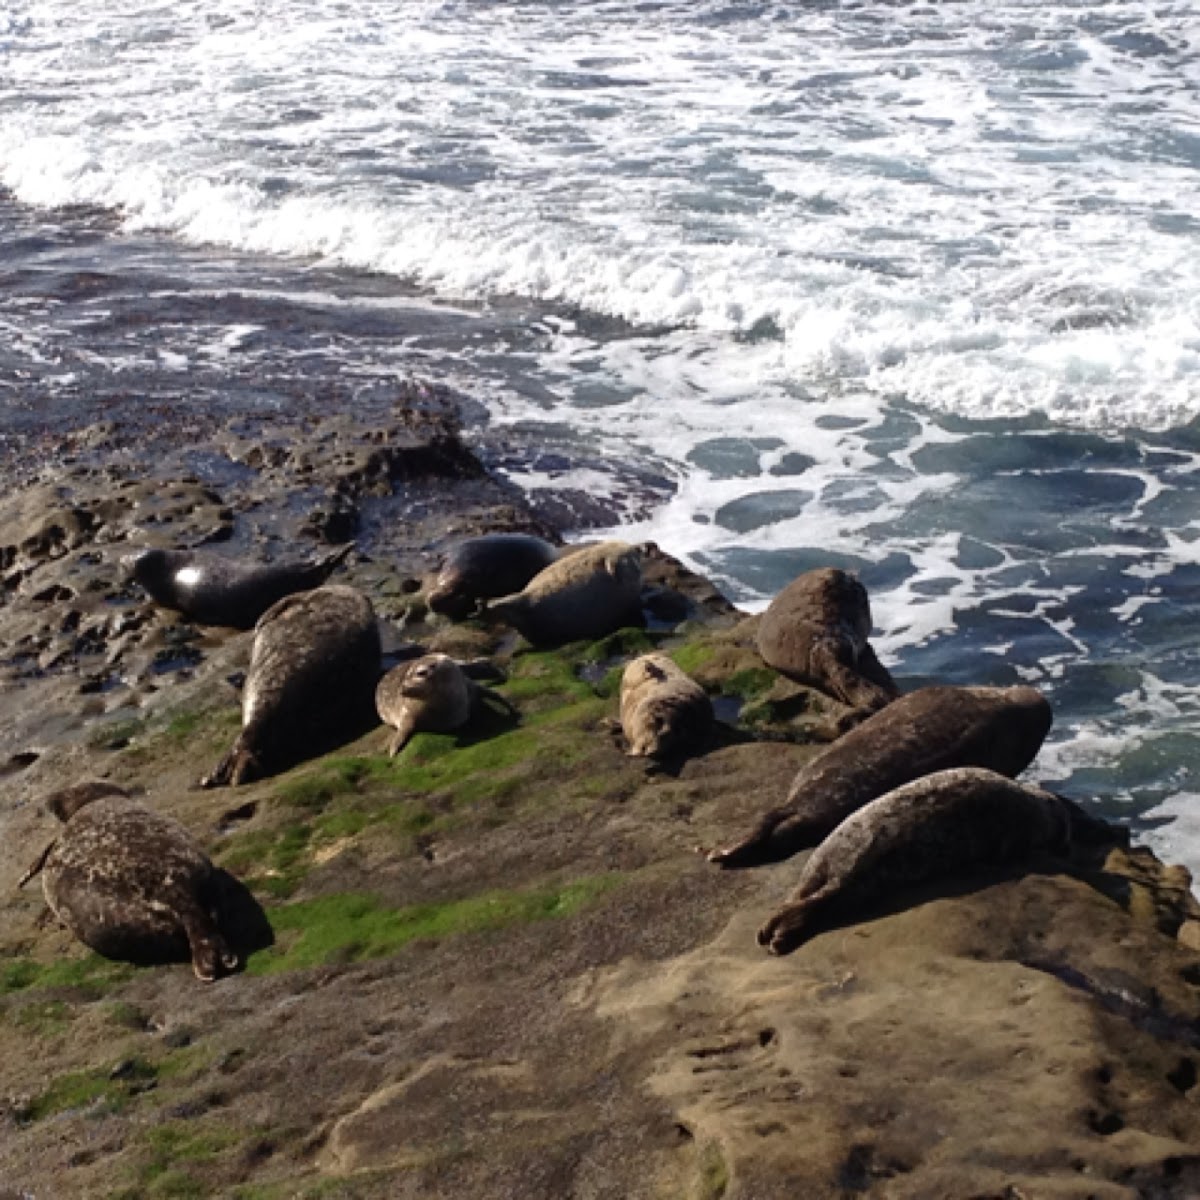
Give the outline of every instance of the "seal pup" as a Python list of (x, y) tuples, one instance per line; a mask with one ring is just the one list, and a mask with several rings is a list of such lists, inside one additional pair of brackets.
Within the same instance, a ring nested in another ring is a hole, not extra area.
[(554, 646), (578, 640), (603, 638), (626, 625), (641, 623), (641, 591), (642, 575), (639, 549), (623, 541), (607, 541), (567, 554), (537, 574), (521, 592), (488, 603), (484, 614), (512, 625), (534, 646)]
[(482, 704), (489, 701), (506, 709), (508, 713), (515, 715), (516, 710), (505, 698), (473, 681), (455, 660), (445, 654), (434, 653), (400, 664), (384, 675), (376, 688), (375, 701), (380, 720), (397, 730), (388, 747), (388, 753), (393, 757), (399, 753), (415, 732), (452, 732), (466, 725), (478, 712)]
[(135, 801), (114, 785), (96, 781), (57, 791), (47, 801), (47, 809), (64, 824), (61, 832), (20, 881), (22, 886), (41, 871), (45, 898), (54, 915), (83, 943), (105, 957), (142, 964), (175, 960), (185, 953), (190, 956), (196, 976), (207, 983), (240, 964), (221, 929), (219, 872), (183, 825)]
[(560, 549), (544, 539), (530, 534), (508, 532), (487, 534), (463, 539), (449, 549), (427, 597), (429, 610), (456, 620), (465, 619), (478, 609), (482, 601), (507, 596), (521, 591), (537, 574), (558, 559)]
[(708, 853), (709, 860), (722, 866), (735, 867), (782, 859), (806, 847), (815, 845), (851, 813), (885, 793), (923, 776), (955, 767), (983, 767), (1013, 778), (1032, 762), (1052, 724), (1052, 712), (1046, 699), (1033, 687), (960, 687), (944, 685), (919, 689), (895, 700), (826, 748), (799, 771), (783, 805), (768, 812), (748, 835), (727, 847)]
[(186, 550), (147, 549), (129, 560), (129, 575), (159, 604), (178, 611), (199, 624), (251, 629), (270, 606), (287, 596), (321, 586), (354, 547), (351, 543), (312, 563), (246, 563), (215, 554)]
[(373, 695), (381, 670), (381, 644), (374, 611), (368, 598), (349, 586), (329, 585), (280, 599), (260, 619), (255, 628), (251, 659), (242, 695), (243, 728), (232, 749), (201, 783), (206, 787), (243, 784), (277, 772), (354, 731), (373, 714)]
[(900, 694), (895, 682), (877, 658), (868, 641), (872, 622), (867, 592), (859, 581), (841, 569), (829, 568), (805, 572), (785, 587), (771, 602), (760, 619), (755, 640), (759, 654), (769, 666), (792, 679), (825, 692), (849, 706), (870, 712), (882, 708)]
[(959, 768), (930, 774), (878, 797), (842, 822), (807, 859), (797, 889), (758, 932), (758, 942), (775, 954), (786, 954), (806, 939), (817, 914), (850, 912), (898, 886), (969, 874), (974, 868), (1029, 860), (1040, 853), (1065, 855), (1070, 847), (1071, 820), (1069, 810), (1057, 796), (983, 768)]
[(649, 653), (632, 660), (623, 671), (620, 693), (620, 722), (629, 744), (628, 755), (660, 758), (675, 755), (704, 740), (712, 730), (713, 712), (711, 701), (704, 689), (664, 653)]

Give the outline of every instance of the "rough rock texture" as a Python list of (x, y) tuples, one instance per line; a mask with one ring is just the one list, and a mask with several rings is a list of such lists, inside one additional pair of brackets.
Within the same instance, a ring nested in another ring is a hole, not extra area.
[[(459, 734), (421, 734), (393, 761), (382, 725), (337, 751), (231, 794), (190, 787), (238, 729), (236, 672), (245, 667), (250, 634), (198, 631), (116, 585), (117, 556), (147, 532), (135, 506), (49, 534), (27, 492), (9, 497), (0, 527), (18, 581), (0, 612), (0, 707), (0, 1184), (33, 1197), (391, 1198), (781, 1200), (797, 1197), (1190, 1197), (1200, 1191), (1200, 917), (1186, 874), (1141, 850), (1077, 859), (1059, 871), (980, 877), (892, 897), (889, 906), (819, 934), (785, 960), (766, 956), (753, 932), (794, 886), (802, 859), (733, 874), (710, 867), (693, 848), (725, 841), (783, 795), (838, 707), (767, 669), (753, 650), (754, 626), (664, 555), (653, 580), (668, 613), (599, 641), (538, 652), (507, 631), (424, 621), (408, 580), (431, 570), (440, 541), (466, 526), (537, 529), (537, 519), (503, 483), (477, 476), (403, 483), (390, 497), (357, 493), (360, 551), (336, 578), (366, 590), (382, 615), (385, 650), (434, 649), (495, 662), (521, 723), (497, 715)], [(270, 917), (276, 943), (251, 954), (245, 972), (204, 986), (185, 963), (138, 969), (96, 958), (48, 921), (36, 891), (12, 887), (55, 828), (37, 802), (56, 786), (99, 775), (185, 824), (216, 863), (244, 881)], [(624, 663), (662, 648), (710, 693), (719, 721), (711, 748), (669, 773), (627, 758), (608, 731)], [(192, 490), (160, 532), (191, 544), (232, 523), (231, 546), (291, 546), (317, 494), (267, 472), (216, 488), (232, 515)], [(91, 512), (107, 474), (45, 480), (66, 512)]]

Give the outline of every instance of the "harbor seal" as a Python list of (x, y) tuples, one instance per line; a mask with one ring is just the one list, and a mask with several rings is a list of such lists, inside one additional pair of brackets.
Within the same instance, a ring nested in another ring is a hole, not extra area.
[(711, 731), (713, 722), (712, 704), (705, 691), (665, 654), (651, 653), (636, 658), (627, 665), (623, 673), (620, 694), (620, 722), (629, 743), (630, 756), (667, 757), (677, 754), (704, 740)]
[(353, 734), (374, 716), (373, 695), (381, 670), (381, 646), (373, 606), (363, 594), (347, 586), (329, 585), (284, 598), (271, 607), (256, 624), (251, 659), (242, 697), (243, 728), (232, 749), (202, 782), (205, 787), (241, 784), (263, 778), (338, 743), (339, 738)]
[(539, 573), (558, 559), (559, 549), (543, 538), (523, 533), (492, 533), (464, 539), (449, 548), (427, 598), (429, 610), (456, 620), (465, 619), (478, 609), (482, 601), (507, 596), (521, 591)]
[(857, 579), (838, 568), (808, 571), (791, 582), (771, 602), (760, 619), (756, 637), (758, 653), (769, 666), (792, 679), (825, 692), (853, 708), (875, 712), (900, 694), (894, 680), (878, 660), (868, 641), (872, 623), (867, 591)]
[(415, 732), (452, 732), (466, 725), (478, 712), (481, 705), (489, 701), (515, 715), (515, 709), (505, 698), (473, 681), (453, 658), (441, 653), (425, 655), (401, 664), (391, 670), (380, 680), (375, 693), (376, 707), (381, 720), (397, 730), (387, 750), (391, 756), (397, 755)]
[(251, 629), (270, 606), (287, 596), (321, 586), (354, 546), (347, 545), (313, 563), (246, 563), (212, 553), (151, 549), (134, 556), (129, 563), (129, 575), (149, 593), (156, 603), (178, 611), (199, 624)]
[(729, 846), (709, 853), (709, 860), (727, 868), (783, 859), (803, 848), (816, 844), (854, 811), (878, 797), (917, 778), (955, 767), (983, 767), (1013, 778), (1028, 766), (1042, 745), (1052, 721), (1052, 712), (1046, 699), (1033, 687), (972, 687), (934, 686), (910, 692), (876, 713), (820, 753), (800, 770), (783, 805), (768, 812), (747, 836)]
[(775, 954), (787, 954), (807, 938), (818, 916), (850, 913), (896, 887), (969, 874), (973, 868), (1027, 861), (1042, 852), (1065, 856), (1070, 846), (1071, 815), (1058, 796), (985, 769), (959, 768), (931, 774), (880, 796), (847, 818), (816, 849), (805, 864), (799, 884), (782, 908), (758, 931), (758, 941)]
[(557, 646), (571, 641), (602, 638), (625, 626), (642, 623), (640, 550), (624, 541), (607, 541), (567, 554), (537, 574), (521, 592), (488, 603), (484, 613), (513, 625), (529, 642), (538, 647)]
[(47, 808), (64, 824), (61, 832), (21, 881), (22, 885), (41, 871), (45, 898), (52, 912), (79, 940), (104, 957), (141, 964), (175, 961), (189, 955), (197, 978), (209, 982), (239, 966), (239, 959), (222, 931), (220, 874), (184, 826), (132, 799), (116, 786), (96, 781), (61, 790), (48, 799)]

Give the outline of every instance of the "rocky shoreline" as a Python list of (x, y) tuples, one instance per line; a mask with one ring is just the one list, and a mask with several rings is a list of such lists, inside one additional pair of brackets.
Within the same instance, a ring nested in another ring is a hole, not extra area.
[[(594, 642), (537, 652), (512, 633), (427, 619), (419, 584), (451, 538), (514, 529), (555, 539), (612, 523), (619, 514), (569, 485), (525, 496), (496, 472), (522, 455), (569, 482), (573, 461), (493, 431), (441, 389), (410, 383), (368, 416), (321, 415), (201, 433), (172, 426), (92, 427), (21, 478), (0, 504), (2, 775), (0, 974), (0, 1184), (16, 1196), (469, 1197), (560, 1200), (564, 1197), (1186, 1197), (1200, 1193), (1200, 917), (1187, 874), (1140, 849), (1079, 852), (1070, 863), (914, 890), (858, 923), (828, 930), (783, 960), (764, 955), (753, 930), (795, 885), (799, 859), (741, 872), (718, 872), (693, 851), (729, 837), (778, 799), (839, 718), (840, 705), (767, 669), (755, 653), (755, 622), (664, 553), (650, 556), (647, 581), (673, 600), (669, 619)], [(203, 628), (155, 607), (125, 579), (122, 559), (142, 547), (219, 545), (230, 552), (277, 559), (354, 539), (356, 547), (339, 577), (372, 597), (392, 656), (411, 643), (499, 663), (521, 723), (465, 736), (419, 734), (397, 760), (386, 757), (386, 728), (263, 783), (214, 794), (193, 786), (230, 743), (251, 635)], [(52, 833), (39, 798), (84, 776), (110, 779), (183, 822), (262, 902), (276, 936), (240, 973), (205, 988), (184, 965), (138, 970), (101, 961), (45, 921), (41, 894), (14, 885)], [(722, 731), (713, 748), (674, 771), (648, 771), (607, 733), (623, 663), (651, 647), (666, 650), (713, 697)], [(618, 491), (625, 509), (652, 504), (667, 482), (629, 474)]]

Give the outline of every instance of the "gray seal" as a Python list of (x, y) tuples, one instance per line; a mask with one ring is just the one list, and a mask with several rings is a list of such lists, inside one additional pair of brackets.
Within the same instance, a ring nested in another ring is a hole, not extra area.
[(783, 805), (768, 812), (748, 835), (728, 847), (710, 852), (709, 860), (729, 868), (785, 858), (799, 850), (817, 843), (853, 812), (878, 797), (917, 778), (955, 767), (981, 767), (1015, 778), (1036, 756), (1052, 723), (1052, 712), (1046, 699), (1033, 687), (970, 687), (936, 686), (910, 692), (876, 713), (825, 749), (800, 770)]
[(197, 978), (209, 982), (239, 966), (239, 960), (222, 931), (220, 873), (183, 825), (129, 798), (120, 788), (96, 781), (65, 789), (48, 798), (47, 807), (63, 824), (63, 830), (24, 877), (22, 884), (41, 871), (45, 899), (57, 918), (83, 943), (107, 958), (144, 964), (174, 961), (189, 955)]
[(900, 693), (893, 679), (877, 658), (868, 641), (872, 623), (867, 591), (857, 579), (842, 570), (832, 568), (809, 571), (792, 581), (772, 601), (760, 618), (756, 638), (758, 652), (768, 665), (792, 679), (825, 692), (853, 708), (871, 711), (884, 707)]
[(847, 818), (823, 841), (806, 862), (798, 886), (781, 909), (758, 931), (758, 941), (775, 954), (787, 954), (811, 935), (818, 918), (848, 915), (898, 887), (970, 874), (974, 869), (1027, 861), (1042, 853), (1066, 855), (1071, 845), (1071, 814), (1059, 797), (982, 768), (961, 768), (934, 773), (886, 793)]
[(256, 625), (250, 664), (242, 696), (243, 729), (231, 750), (201, 784), (207, 787), (242, 784), (262, 778), (335, 746), (342, 737), (351, 736), (374, 718), (373, 694), (381, 671), (381, 645), (373, 607), (365, 595), (347, 586), (329, 585), (284, 598), (267, 611)]
[(578, 640), (602, 638), (625, 626), (642, 624), (641, 599), (642, 572), (639, 549), (622, 541), (607, 541), (569, 553), (536, 575), (522, 591), (487, 604), (484, 614), (512, 625), (532, 644), (543, 648)]
[(247, 563), (209, 552), (150, 549), (135, 556), (129, 563), (130, 576), (160, 605), (180, 612), (198, 624), (250, 629), (269, 608), (284, 597), (321, 586), (354, 546), (347, 545), (315, 562)]
[(636, 658), (627, 665), (623, 673), (620, 694), (620, 722), (628, 742), (630, 755), (661, 758), (677, 755), (701, 743), (710, 735), (713, 725), (713, 708), (706, 691), (664, 653), (649, 653)]
[(375, 693), (376, 707), (381, 720), (397, 730), (389, 745), (389, 755), (396, 756), (415, 732), (449, 733), (466, 726), (479, 711), (482, 705), (489, 701), (514, 715), (515, 711), (507, 700), (472, 680), (454, 659), (441, 653), (422, 656), (393, 668), (380, 680)]
[(524, 533), (492, 533), (464, 539), (454, 544), (448, 551), (427, 597), (430, 611), (458, 620), (465, 619), (478, 609), (482, 601), (507, 596), (521, 591), (537, 574), (558, 559), (559, 548), (542, 538)]

